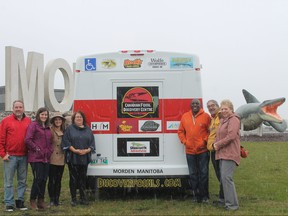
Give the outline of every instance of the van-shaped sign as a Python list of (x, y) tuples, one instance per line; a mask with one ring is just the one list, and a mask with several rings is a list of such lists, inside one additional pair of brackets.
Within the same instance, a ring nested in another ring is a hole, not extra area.
[(182, 114), (190, 110), (191, 100), (196, 98), (202, 101), (201, 73), (201, 67), (198, 56), (190, 54), (167, 52), (157, 52), (153, 50), (137, 50), (133, 51), (123, 51), (112, 53), (90, 55), (79, 57), (76, 64), (74, 111), (80, 110), (85, 113), (89, 125), (94, 133), (96, 145), (96, 153), (93, 157), (93, 161), (89, 164), (87, 175), (96, 178), (96, 188), (129, 188), (133, 187), (146, 188), (183, 187), (183, 180), (187, 181), (188, 171), (184, 145), (180, 143), (177, 132)]

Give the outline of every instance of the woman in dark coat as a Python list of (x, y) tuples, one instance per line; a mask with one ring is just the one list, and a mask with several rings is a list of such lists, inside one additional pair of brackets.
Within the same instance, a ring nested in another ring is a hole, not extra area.
[(43, 108), (39, 108), (36, 114), (36, 120), (29, 125), (26, 135), (25, 140), (28, 150), (28, 161), (31, 166), (33, 174), (33, 182), (31, 190), (30, 199), (30, 209), (45, 209), (44, 199), (46, 184), (49, 172), (49, 168), (50, 158), (53, 151), (52, 146), (52, 134), (49, 125), (49, 112), (44, 106)]
[(78, 204), (76, 196), (76, 191), (79, 187), (80, 196), (80, 200), (79, 204), (88, 204), (85, 193), (86, 183), (86, 177), (88, 165), (91, 161), (91, 153), (95, 153), (95, 143), (94, 136), (91, 129), (86, 125), (86, 118), (83, 112), (77, 110), (72, 116), (72, 123), (65, 131), (62, 142), (61, 146), (66, 153), (66, 161), (68, 165), (70, 179), (69, 183), (71, 198), (71, 205), (74, 206)]

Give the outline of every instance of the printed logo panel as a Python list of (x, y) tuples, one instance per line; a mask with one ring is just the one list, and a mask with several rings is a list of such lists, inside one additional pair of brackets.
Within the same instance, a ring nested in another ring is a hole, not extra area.
[(170, 61), (163, 58), (149, 58), (147, 64), (148, 68), (157, 69), (162, 69), (167, 68), (168, 70), (168, 63), (166, 63)]
[(142, 117), (149, 118), (158, 118), (159, 116), (158, 108), (159, 100), (159, 90), (157, 85), (152, 87), (117, 87), (117, 114), (118, 118), (144, 118)]
[(139, 132), (161, 132), (161, 120), (139, 120)]
[(91, 122), (91, 130), (94, 131), (109, 131), (110, 129), (110, 123), (108, 122)]
[(180, 121), (167, 121), (166, 126), (167, 126), (166, 130), (178, 130), (180, 125)]
[(150, 142), (146, 141), (128, 141), (127, 144), (127, 151), (128, 155), (130, 153), (134, 154), (137, 153), (148, 153), (149, 155), (150, 151)]
[(123, 63), (123, 67), (126, 68), (141, 68), (143, 61), (142, 59), (138, 58), (136, 59), (125, 59)]
[(193, 68), (193, 61), (192, 57), (186, 57), (188, 58), (182, 57), (172, 57), (170, 60), (170, 68), (176, 69), (177, 68)]
[(146, 137), (141, 138), (139, 137), (130, 137), (128, 138), (117, 138), (117, 156), (120, 157), (144, 157), (159, 156), (159, 138), (157, 137), (150, 137), (152, 138)]
[(116, 60), (114, 59), (103, 59), (101, 62), (102, 68), (107, 69), (112, 69), (116, 67), (117, 65)]
[(131, 125), (131, 124), (124, 120), (119, 124), (118, 128), (119, 126), (119, 132), (122, 133), (132, 132), (135, 126)]

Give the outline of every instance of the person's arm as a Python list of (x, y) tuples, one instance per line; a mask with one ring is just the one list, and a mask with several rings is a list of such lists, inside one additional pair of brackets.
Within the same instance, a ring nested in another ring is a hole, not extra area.
[(54, 150), (53, 147), (53, 134), (51, 129), (50, 126), (48, 131), (47, 129), (45, 130), (46, 136), (45, 136), (47, 140), (48, 138), (47, 142), (49, 142), (48, 148), (47, 150), (49, 155), (51, 156)]
[(206, 118), (206, 129), (207, 131), (205, 136), (204, 137), (204, 144), (207, 146), (209, 134), (209, 127), (211, 123), (211, 119), (209, 115), (207, 113)]
[(93, 152), (91, 153), (96, 153), (96, 151), (95, 138), (93, 133), (91, 130), (90, 137), (90, 145), (88, 149), (87, 148), (87, 153)]
[(6, 128), (4, 123), (0, 123), (0, 154), (1, 158), (5, 161), (8, 161), (9, 159), (9, 155), (6, 151), (6, 131), (5, 127)]
[(72, 144), (70, 134), (71, 128), (69, 128), (73, 126), (71, 125), (69, 126), (68, 126), (64, 133), (63, 137), (62, 138), (61, 147), (64, 151), (66, 150), (71, 150), (68, 148), (71, 148), (69, 147), (73, 145)]
[(82, 152), (82, 150), (80, 149), (76, 149), (72, 146), (70, 146), (69, 149), (70, 151), (76, 154), (81, 154)]
[(42, 150), (34, 143), (34, 138), (36, 130), (36, 124), (32, 123), (31, 122), (29, 126), (28, 126), (25, 138), (25, 143), (28, 149), (32, 150), (33, 151), (38, 151)]
[(179, 138), (181, 143), (185, 145), (186, 145), (186, 140), (187, 142), (186, 137), (186, 132), (185, 128), (183, 124), (184, 120), (183, 117), (182, 117), (178, 131), (178, 136)]

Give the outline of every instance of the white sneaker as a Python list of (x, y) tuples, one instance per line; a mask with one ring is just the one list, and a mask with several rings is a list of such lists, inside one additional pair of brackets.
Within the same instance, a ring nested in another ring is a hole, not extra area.
[(5, 211), (8, 212), (13, 212), (14, 211), (14, 207), (12, 206), (6, 206), (6, 207)]

